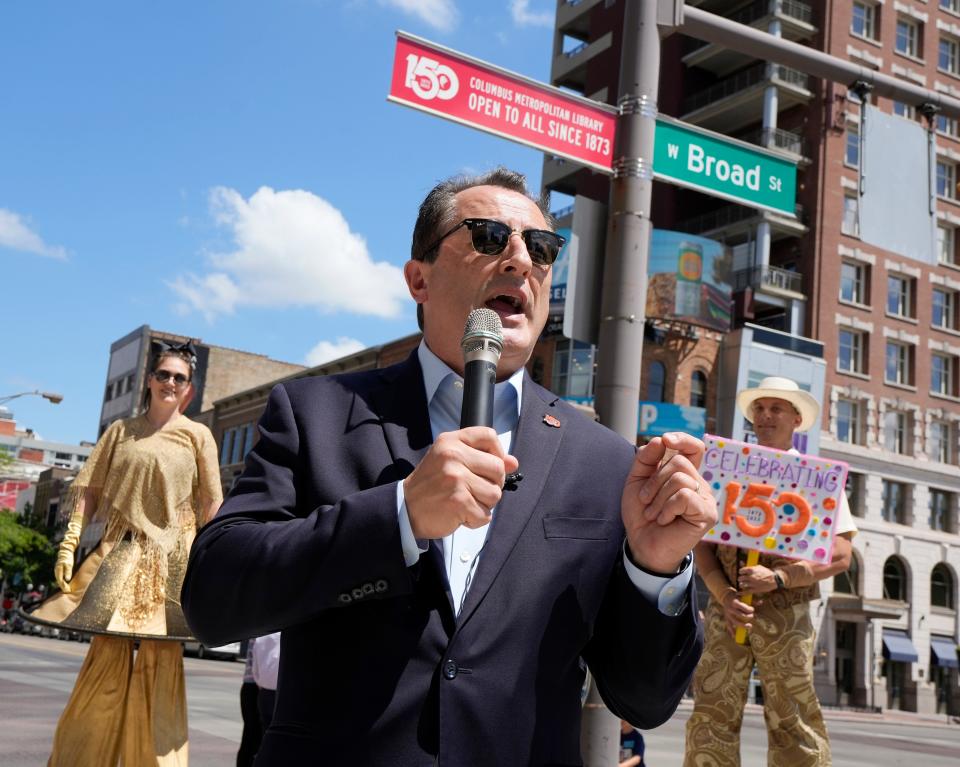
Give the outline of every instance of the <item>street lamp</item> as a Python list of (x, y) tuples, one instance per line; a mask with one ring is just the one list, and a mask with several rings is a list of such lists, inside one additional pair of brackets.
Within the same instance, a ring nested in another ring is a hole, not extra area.
[(28, 391), (6, 396), (0, 397), (0, 405), (3, 405), (12, 400), (24, 396), (35, 395), (43, 398), (49, 401), (53, 404), (59, 404), (63, 399), (63, 395), (55, 392), (46, 392), (38, 390)]

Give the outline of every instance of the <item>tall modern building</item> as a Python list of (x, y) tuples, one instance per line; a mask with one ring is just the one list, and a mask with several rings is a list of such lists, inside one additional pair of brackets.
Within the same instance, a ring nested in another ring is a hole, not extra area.
[[(876, 98), (858, 83), (830, 83), (784, 66), (675, 34), (662, 41), (659, 112), (794, 160), (798, 167), (797, 206), (793, 216), (763, 211), (656, 182), (652, 215), (655, 227), (720, 242), (729, 248), (733, 328), (726, 334), (649, 318), (640, 397), (689, 404), (695, 397), (706, 404), (710, 428), (737, 439), (750, 436), (732, 402), (735, 391), (773, 373), (793, 377), (824, 403), (822, 421), (805, 449), (849, 463), (848, 496), (860, 530), (850, 572), (822, 585), (823, 598), (811, 607), (819, 632), (814, 674), (824, 703), (960, 713), (957, 646), (958, 618), (960, 451), (960, 132), (957, 121), (914, 105)], [(689, 4), (941, 94), (960, 99), (960, 0), (754, 0), (705, 0)], [(558, 0), (551, 74), (553, 84), (614, 105), (617, 98), (624, 0)], [(606, 177), (569, 161), (547, 156), (543, 170), (544, 188), (576, 196), (572, 218), (581, 199), (606, 203), (610, 189)], [(572, 355), (593, 361), (594, 347), (560, 338), (544, 356), (549, 361)], [(602, 242), (580, 257), (602, 258)], [(589, 368), (579, 383), (582, 390), (593, 387)]]

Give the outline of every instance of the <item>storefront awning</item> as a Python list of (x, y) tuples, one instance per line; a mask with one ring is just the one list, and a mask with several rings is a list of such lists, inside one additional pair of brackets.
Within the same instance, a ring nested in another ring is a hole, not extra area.
[(912, 663), (917, 662), (919, 657), (917, 651), (908, 635), (904, 632), (889, 630), (883, 630), (883, 657), (888, 660), (901, 662)]
[(957, 644), (952, 638), (931, 636), (930, 643), (933, 664), (943, 667), (950, 668), (960, 668), (960, 661), (958, 661), (957, 648)]

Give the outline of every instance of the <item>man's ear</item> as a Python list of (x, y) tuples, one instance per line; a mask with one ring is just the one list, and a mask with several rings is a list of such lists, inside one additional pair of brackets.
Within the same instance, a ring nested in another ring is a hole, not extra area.
[(404, 267), (404, 275), (410, 295), (416, 303), (421, 304), (425, 303), (427, 299), (427, 281), (430, 265), (423, 261), (411, 259), (407, 261)]

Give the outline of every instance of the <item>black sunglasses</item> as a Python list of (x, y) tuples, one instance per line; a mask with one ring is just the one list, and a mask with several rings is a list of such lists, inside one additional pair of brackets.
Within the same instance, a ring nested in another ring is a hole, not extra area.
[(437, 249), (443, 240), (465, 225), (470, 230), (474, 249), (479, 253), (491, 256), (500, 255), (506, 248), (513, 233), (520, 234), (532, 261), (538, 265), (545, 266), (554, 264), (566, 239), (552, 231), (539, 229), (513, 230), (503, 222), (482, 218), (467, 218), (445, 233), (423, 252), (427, 255)]
[(153, 372), (152, 375), (159, 383), (166, 383), (172, 378), (176, 386), (183, 386), (191, 380), (188, 377), (181, 373), (173, 373), (167, 370), (162, 369)]

